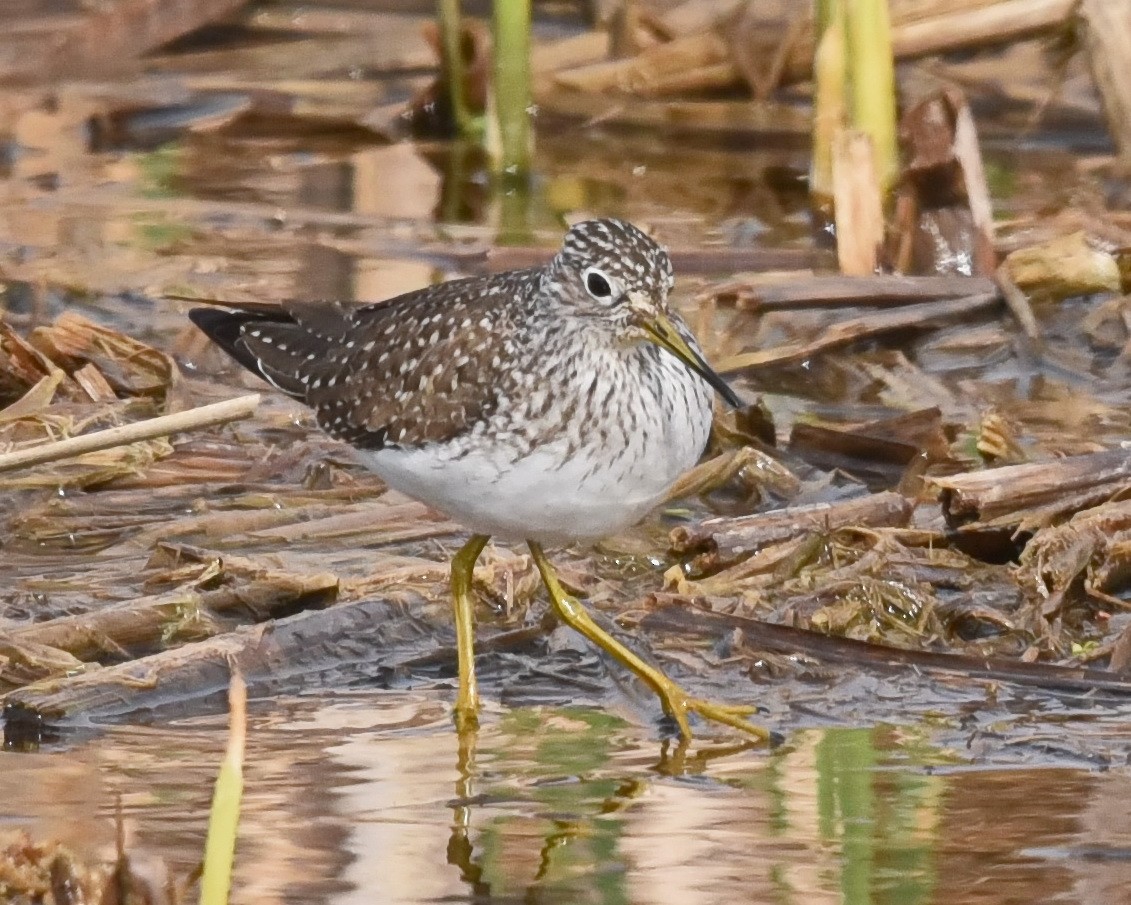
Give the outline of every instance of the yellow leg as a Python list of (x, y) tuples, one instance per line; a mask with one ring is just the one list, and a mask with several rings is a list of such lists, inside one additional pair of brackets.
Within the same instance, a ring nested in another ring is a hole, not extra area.
[(474, 663), (474, 617), (472, 595), (472, 582), (475, 563), (489, 539), (487, 535), (473, 535), (453, 558), (451, 570), (451, 586), (453, 598), (456, 635), (459, 685), (455, 709), (455, 720), (460, 729), (476, 726), (479, 701)]
[(684, 739), (690, 739), (692, 735), (688, 720), (688, 713), (694, 712), (706, 719), (722, 723), (764, 741), (769, 739), (768, 731), (743, 719), (755, 710), (751, 707), (715, 704), (692, 696), (662, 672), (644, 661), (601, 628), (579, 602), (567, 594), (561, 586), (552, 567), (540, 545), (534, 542), (528, 542), (535, 563), (548, 590), (552, 605), (562, 620), (608, 653), (648, 684), (661, 699), (665, 712), (675, 720)]

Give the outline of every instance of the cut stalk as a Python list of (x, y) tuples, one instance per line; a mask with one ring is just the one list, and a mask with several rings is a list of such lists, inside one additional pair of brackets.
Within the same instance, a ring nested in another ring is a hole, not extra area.
[(818, 206), (829, 203), (833, 195), (833, 150), (837, 135), (847, 122), (847, 64), (843, 4), (838, 0), (819, 0), (817, 7), (817, 20), (822, 26), (814, 59), (815, 85), (810, 190)]
[(143, 421), (0, 454), (0, 472), (56, 461), (114, 447), (217, 425), (249, 417), (255, 410), (261, 397), (256, 393), (233, 399)]
[(853, 126), (871, 136), (876, 172), (882, 192), (889, 190), (898, 174), (894, 68), (888, 0), (844, 0), (847, 4), (847, 30), (849, 65), (852, 88)]

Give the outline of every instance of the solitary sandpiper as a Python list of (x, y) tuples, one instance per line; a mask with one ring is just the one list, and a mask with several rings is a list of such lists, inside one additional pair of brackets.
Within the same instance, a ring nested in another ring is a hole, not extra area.
[(526, 542), (559, 617), (646, 682), (658, 695), (684, 738), (690, 738), (689, 712), (763, 738), (766, 731), (744, 719), (754, 708), (716, 704), (695, 697), (603, 630), (577, 600), (564, 593), (542, 545), (595, 541), (632, 525), (657, 504), (680, 475), (697, 461), (707, 442), (713, 414), (712, 389), (733, 405), (738, 397), (706, 361), (688, 326), (667, 304), (674, 277), (669, 255), (638, 228), (617, 219), (583, 221), (571, 229), (547, 266), (446, 282), (365, 307), (347, 308), (339, 304), (289, 303), (274, 311), (194, 308), (190, 319), (235, 360), (288, 395), (312, 407), (323, 430), (357, 448), (364, 463), (392, 487), (449, 515), (474, 532), (451, 563), (459, 676), (457, 724), (474, 725), (479, 701), (474, 669), (472, 583), (474, 565), (490, 536)]

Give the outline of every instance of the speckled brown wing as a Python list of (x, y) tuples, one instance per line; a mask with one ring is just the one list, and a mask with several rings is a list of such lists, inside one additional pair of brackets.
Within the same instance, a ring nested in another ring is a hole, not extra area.
[(537, 291), (539, 270), (447, 282), (363, 308), (348, 309), (337, 303), (288, 303), (276, 314), (195, 309), (189, 316), (236, 360), (283, 391), (313, 407), (323, 430), (360, 448), (413, 447), (452, 440), (490, 416), (499, 401), (498, 389), (509, 360), (515, 317), (528, 306), (514, 303)]

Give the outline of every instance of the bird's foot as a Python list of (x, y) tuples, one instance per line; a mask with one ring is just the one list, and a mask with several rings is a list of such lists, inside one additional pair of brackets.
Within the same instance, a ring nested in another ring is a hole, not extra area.
[(692, 712), (705, 719), (723, 724), (751, 736), (761, 742), (768, 742), (770, 738), (769, 730), (745, 719), (757, 710), (754, 706), (719, 704), (704, 699), (691, 696), (680, 686), (672, 682), (659, 692), (666, 712), (678, 725), (681, 736), (685, 739), (690, 739), (692, 735), (687, 715)]
[(693, 738), (687, 714), (694, 713), (706, 719), (721, 723), (763, 742), (770, 742), (770, 733), (762, 727), (747, 721), (745, 717), (754, 712), (755, 708), (749, 706), (716, 704), (693, 696), (654, 666), (648, 663), (601, 628), (579, 602), (565, 592), (542, 548), (538, 543), (531, 541), (529, 546), (536, 565), (540, 572), (555, 610), (562, 620), (609, 654), (643, 680), (660, 696), (665, 712), (677, 723), (682, 738), (688, 740)]

